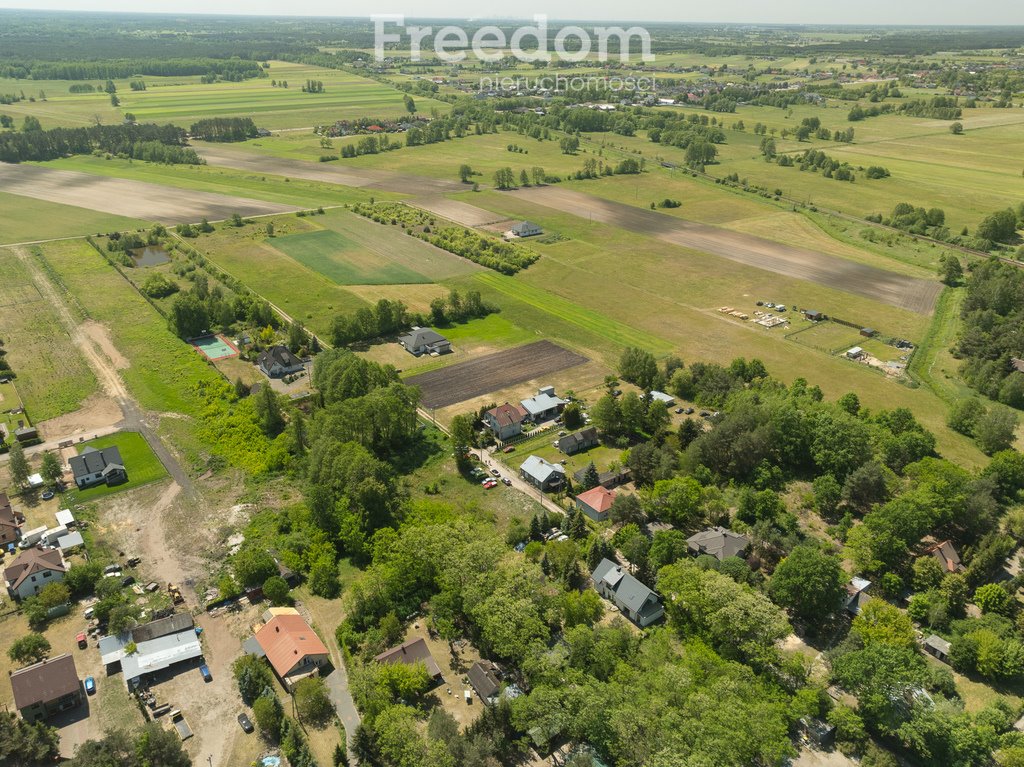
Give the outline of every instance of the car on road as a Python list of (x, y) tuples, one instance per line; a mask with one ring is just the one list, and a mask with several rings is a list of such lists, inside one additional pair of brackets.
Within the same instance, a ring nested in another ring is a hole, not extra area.
[(94, 678), (91, 676), (87, 676), (84, 681), (85, 692), (89, 695), (93, 695), (96, 691), (96, 686)]
[(500, 470), (496, 469), (491, 469), (490, 473), (494, 476), (496, 477), (500, 477)]
[(53, 490), (47, 489), (41, 495), (42, 500), (49, 500), (54, 498), (55, 494)]
[(506, 486), (512, 486), (512, 480), (506, 477), (501, 480)]
[(212, 682), (212, 675), (207, 665), (203, 664), (199, 666), (199, 670), (205, 682)]
[(238, 714), (237, 720), (239, 724), (245, 733), (252, 733), (254, 729), (253, 723), (245, 713)]

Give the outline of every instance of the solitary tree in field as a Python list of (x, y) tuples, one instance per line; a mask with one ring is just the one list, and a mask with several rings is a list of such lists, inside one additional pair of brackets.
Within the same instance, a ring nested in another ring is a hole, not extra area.
[(473, 174), (472, 168), (467, 164), (462, 164), (459, 169), (459, 174), (460, 180), (464, 183), (468, 183)]
[(405, 108), (409, 114), (415, 114), (416, 110), (416, 106), (414, 100), (409, 94), (404, 94), (403, 100)]
[(958, 122), (953, 122), (949, 128), (950, 132), (954, 135), (961, 135), (963, 132), (963, 127), (962, 123)]
[(18, 487), (24, 487), (27, 481), (29, 474), (29, 466), (22, 447), (20, 443), (15, 440), (11, 445), (9, 452), (9, 471), (12, 482)]

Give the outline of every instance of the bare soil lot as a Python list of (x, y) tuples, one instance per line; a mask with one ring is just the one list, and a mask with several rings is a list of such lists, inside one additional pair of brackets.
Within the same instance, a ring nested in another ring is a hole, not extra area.
[[(524, 189), (508, 193), (555, 210), (608, 224), (775, 273), (839, 289), (922, 314), (930, 314), (941, 289), (937, 281), (913, 278), (796, 246), (792, 246), (712, 226), (685, 221), (659, 213), (569, 190), (550, 186)], [(446, 216), (473, 227), (473, 221), (458, 219), (459, 211), (453, 208)]]
[(37, 166), (0, 163), (0, 186), (8, 193), (166, 224), (198, 221), (205, 217), (211, 220), (226, 219), (236, 212), (244, 216), (291, 212), (298, 208), (281, 204), (197, 191), (184, 192), (180, 189), (144, 182), (98, 176)]
[(447, 181), (418, 176), (410, 176), (382, 170), (354, 169), (332, 163), (312, 163), (304, 161), (196, 142), (192, 148), (211, 165), (222, 166), (244, 171), (270, 174), (355, 187), (367, 188), (400, 193), (448, 193), (465, 191), (465, 187), (457, 181)]
[(587, 358), (563, 348), (549, 341), (539, 341), (533, 343), (431, 371), (408, 378), (405, 383), (421, 388), (423, 405), (429, 408), (441, 408), (491, 392), (588, 362)]

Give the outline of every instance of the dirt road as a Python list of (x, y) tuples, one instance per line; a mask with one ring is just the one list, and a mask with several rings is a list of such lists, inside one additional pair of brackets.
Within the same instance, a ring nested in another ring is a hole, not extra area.
[(261, 215), (296, 211), (296, 207), (246, 198), (183, 189), (140, 181), (114, 178), (37, 166), (0, 163), (0, 188), (9, 193), (165, 224), (200, 221), (203, 217), (213, 220), (226, 219), (236, 212), (244, 216)]

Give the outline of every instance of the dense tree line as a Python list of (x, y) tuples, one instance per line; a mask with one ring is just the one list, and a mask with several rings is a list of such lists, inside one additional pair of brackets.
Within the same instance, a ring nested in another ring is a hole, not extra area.
[(219, 117), (199, 120), (191, 126), (189, 133), (193, 138), (214, 142), (233, 142), (243, 141), (258, 136), (257, 128), (252, 118), (231, 117), (227, 118)]
[(967, 281), (967, 295), (962, 308), (963, 329), (954, 349), (956, 356), (964, 361), (961, 370), (966, 381), (975, 389), (990, 398), (1015, 408), (1024, 409), (1024, 373), (1016, 369), (1013, 359), (1024, 359), (1024, 337), (1020, 334), (1024, 323), (1024, 271), (1008, 263), (991, 259), (975, 265)]
[(0, 134), (0, 161), (15, 163), (25, 161), (44, 161), (77, 154), (89, 154), (96, 151), (163, 162), (198, 164), (203, 162), (194, 151), (185, 146), (185, 133), (183, 129), (170, 125), (159, 126), (154, 124), (125, 124), (121, 125), (102, 125), (74, 128), (55, 128), (47, 130), (30, 130)]
[(176, 58), (140, 59), (116, 59), (102, 58), (97, 60), (83, 61), (10, 61), (0, 64), (0, 77), (37, 80), (89, 80), (122, 79), (136, 75), (161, 76), (215, 75), (221, 79), (237, 81), (266, 76), (258, 62), (233, 59), (209, 58), (180, 59)]

